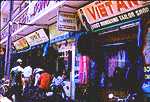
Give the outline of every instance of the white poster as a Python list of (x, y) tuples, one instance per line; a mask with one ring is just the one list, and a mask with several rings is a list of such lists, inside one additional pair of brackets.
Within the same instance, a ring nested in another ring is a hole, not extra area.
[(57, 25), (59, 31), (78, 31), (79, 29), (79, 22), (77, 21), (78, 17), (77, 19), (77, 14), (73, 13), (63, 12), (59, 11), (61, 12), (58, 12), (58, 16)]
[(49, 40), (48, 37), (45, 32), (44, 29), (39, 29), (41, 30), (35, 31), (35, 32), (30, 34), (25, 37), (25, 38), (30, 46), (34, 46), (48, 41)]

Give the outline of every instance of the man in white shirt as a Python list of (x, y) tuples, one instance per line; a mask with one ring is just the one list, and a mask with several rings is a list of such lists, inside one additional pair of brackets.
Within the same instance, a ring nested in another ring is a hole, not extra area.
[(28, 66), (24, 68), (23, 72), (24, 80), (24, 85), (25, 83), (24, 88), (29, 86), (30, 84), (32, 72), (32, 67), (30, 66)]
[(18, 59), (16, 63), (18, 65), (16, 67), (12, 68), (10, 73), (11, 77), (11, 80), (12, 94), (16, 95), (15, 96), (15, 100), (13, 101), (17, 102), (21, 102), (22, 98), (22, 94), (21, 96), (23, 89), (23, 77), (22, 79), (23, 74), (21, 73), (23, 73), (22, 60), (20, 59)]

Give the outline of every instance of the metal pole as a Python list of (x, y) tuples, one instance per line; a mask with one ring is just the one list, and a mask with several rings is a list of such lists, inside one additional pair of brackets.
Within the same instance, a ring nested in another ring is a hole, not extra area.
[(9, 30), (8, 28), (9, 32), (8, 34), (7, 38), (8, 36), (6, 47), (5, 61), (5, 63), (4, 76), (7, 80), (8, 79), (10, 78), (10, 67), (11, 53), (12, 50), (11, 47), (12, 49), (11, 44), (11, 40), (12, 26), (12, 20), (13, 6), (13, 2), (15, 1), (11, 0), (9, 1), (10, 5), (10, 6), (9, 10), (10, 8), (9, 13)]

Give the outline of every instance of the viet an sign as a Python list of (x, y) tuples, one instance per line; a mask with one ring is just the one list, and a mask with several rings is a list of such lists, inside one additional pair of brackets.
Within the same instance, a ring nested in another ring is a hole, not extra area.
[(13, 43), (16, 50), (17, 51), (28, 48), (29, 46), (25, 38), (22, 38)]
[[(78, 10), (78, 14), (83, 25), (86, 29), (87, 30), (94, 30), (101, 29), (105, 27), (119, 23), (124, 22), (131, 19), (135, 18), (149, 12), (150, 11), (148, 6), (146, 8), (146, 5), (148, 5), (150, 4), (146, 1), (130, 0), (117, 0), (115, 1), (109, 0), (107, 1), (96, 1), (90, 4), (85, 6)], [(144, 6), (145, 5), (145, 8)]]
[(45, 32), (44, 29), (39, 29), (41, 30), (35, 31), (35, 32), (30, 34), (25, 37), (25, 38), (30, 46), (34, 46), (48, 41), (49, 40), (48, 37)]
[(61, 31), (78, 31), (79, 29), (79, 22), (77, 22), (77, 14), (75, 13), (63, 12), (59, 11), (58, 13), (57, 26), (58, 30)]

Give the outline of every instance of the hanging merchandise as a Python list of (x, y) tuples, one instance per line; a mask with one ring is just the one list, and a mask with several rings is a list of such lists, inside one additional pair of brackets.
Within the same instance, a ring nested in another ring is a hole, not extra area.
[(120, 50), (122, 51), (118, 51), (118, 56), (117, 54), (118, 58), (118, 67), (123, 68), (125, 67), (126, 58), (126, 54), (124, 50)]
[(89, 58), (86, 56), (80, 56), (80, 60), (79, 69), (79, 76), (80, 84), (87, 84), (88, 80), (88, 76), (89, 62)]
[(109, 77), (113, 77), (114, 75), (115, 68), (117, 67), (117, 57), (112, 55), (111, 55), (109, 59), (108, 60), (108, 75)]

